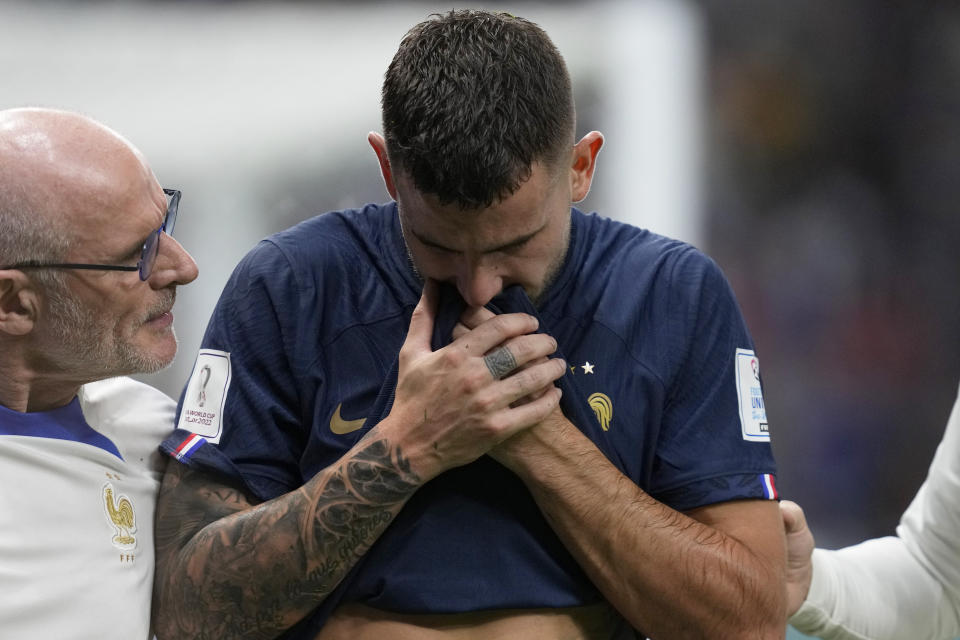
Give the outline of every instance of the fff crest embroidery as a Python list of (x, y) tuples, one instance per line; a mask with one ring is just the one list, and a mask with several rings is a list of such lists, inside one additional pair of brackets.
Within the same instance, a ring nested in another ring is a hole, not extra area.
[(612, 403), (609, 397), (602, 393), (597, 392), (592, 394), (588, 398), (588, 403), (593, 410), (601, 427), (604, 431), (608, 431), (613, 415)]
[(131, 549), (136, 546), (135, 534), (137, 530), (135, 513), (131, 500), (126, 496), (121, 494), (115, 498), (113, 485), (108, 482), (103, 485), (102, 494), (106, 516), (116, 532), (111, 541), (117, 548), (125, 550)]

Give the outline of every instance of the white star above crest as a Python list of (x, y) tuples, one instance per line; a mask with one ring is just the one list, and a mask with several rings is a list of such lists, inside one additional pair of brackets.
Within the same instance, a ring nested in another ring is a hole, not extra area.
[(584, 365), (580, 365), (583, 370), (584, 374), (593, 374), (594, 372), (594, 365), (586, 361)]

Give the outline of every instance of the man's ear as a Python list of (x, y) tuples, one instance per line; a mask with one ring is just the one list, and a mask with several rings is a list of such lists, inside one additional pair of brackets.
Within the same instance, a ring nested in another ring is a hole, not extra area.
[(0, 331), (9, 335), (25, 335), (32, 331), (36, 323), (41, 305), (40, 294), (30, 280), (21, 270), (0, 270)]
[(367, 139), (377, 156), (385, 186), (392, 199), (397, 200), (397, 195), (384, 137), (380, 134), (375, 132), (370, 132)]
[(591, 131), (575, 144), (573, 150), (570, 173), (571, 198), (573, 202), (581, 202), (589, 192), (597, 162), (597, 156), (604, 142), (603, 135), (597, 131)]

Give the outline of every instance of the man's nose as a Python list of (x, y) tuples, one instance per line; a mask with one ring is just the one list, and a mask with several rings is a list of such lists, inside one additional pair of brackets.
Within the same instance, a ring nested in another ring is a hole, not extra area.
[(198, 275), (198, 267), (190, 254), (180, 245), (178, 241), (165, 233), (163, 233), (160, 239), (159, 251), (152, 272), (148, 279), (150, 286), (155, 289), (162, 289), (172, 285), (180, 285), (194, 281)]
[(468, 260), (457, 279), (457, 286), (460, 293), (469, 306), (483, 306), (501, 291), (503, 287), (503, 279), (496, 269), (480, 260)]

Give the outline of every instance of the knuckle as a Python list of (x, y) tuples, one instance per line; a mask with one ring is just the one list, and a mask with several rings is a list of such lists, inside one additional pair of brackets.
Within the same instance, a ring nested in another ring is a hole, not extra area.
[(398, 364), (401, 369), (405, 369), (415, 360), (413, 349), (405, 345), (400, 350), (398, 356)]
[(499, 440), (502, 434), (506, 429), (505, 418), (497, 414), (492, 414), (482, 421), (480, 425), (481, 436), (485, 439), (492, 440)]
[(537, 421), (541, 420), (551, 413), (559, 404), (559, 398), (558, 394), (552, 393), (547, 393), (536, 400), (534, 411), (537, 415)]
[(511, 435), (512, 425), (504, 419), (496, 421), (492, 426), (489, 438), (493, 441), (497, 443), (501, 442)]
[(504, 334), (509, 332), (511, 325), (511, 314), (500, 314), (502, 315), (497, 315), (488, 320), (491, 326), (497, 333)]
[(411, 317), (411, 323), (423, 321), (428, 314), (428, 310), (425, 302), (422, 298), (414, 308)]
[(477, 414), (487, 416), (482, 420), (487, 425), (492, 418), (488, 415), (497, 405), (496, 398), (488, 394), (477, 395), (472, 404)]
[(525, 370), (529, 377), (529, 384), (534, 387), (540, 387), (552, 381), (555, 377), (555, 369), (550, 360), (547, 360), (542, 362), (532, 365)]
[(528, 331), (530, 326), (530, 316), (520, 313), (498, 314), (489, 320), (496, 331), (504, 335), (517, 335)]
[(556, 344), (553, 338), (545, 334), (531, 334), (517, 338), (510, 342), (511, 349), (513, 350), (517, 357), (518, 362), (530, 362), (549, 355), (556, 350)]
[(486, 385), (490, 378), (489, 372), (484, 367), (481, 371), (478, 367), (464, 375), (461, 382), (461, 387), (466, 394), (474, 394), (481, 390)]
[(520, 371), (509, 379), (512, 382), (514, 395), (525, 394), (529, 393), (536, 385), (535, 369), (528, 369), (530, 368)]
[(455, 369), (460, 367), (464, 360), (464, 356), (462, 352), (457, 349), (446, 347), (436, 352), (439, 356), (439, 363), (441, 367), (446, 368)]
[(510, 341), (505, 345), (513, 355), (517, 362), (526, 362), (535, 357), (535, 344), (531, 339), (535, 336), (523, 336)]

